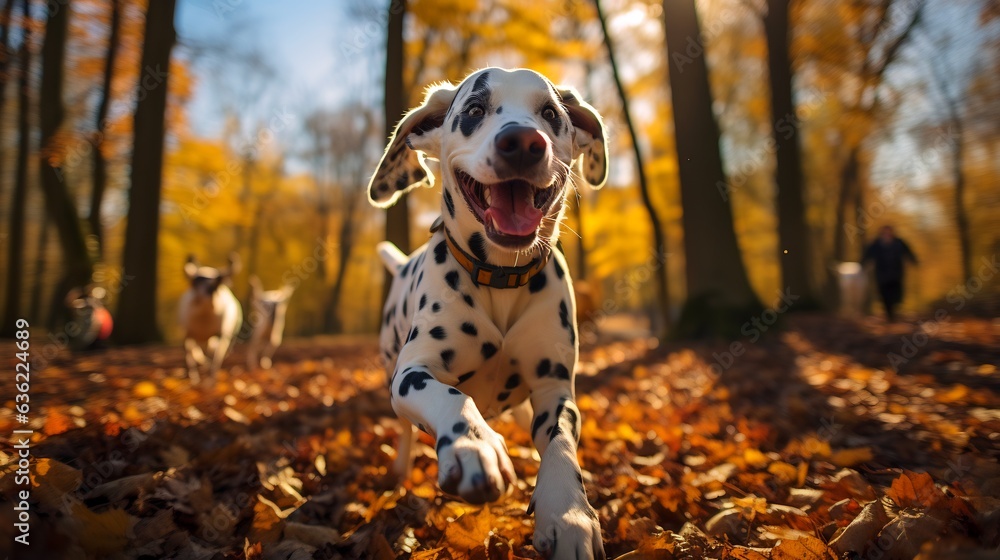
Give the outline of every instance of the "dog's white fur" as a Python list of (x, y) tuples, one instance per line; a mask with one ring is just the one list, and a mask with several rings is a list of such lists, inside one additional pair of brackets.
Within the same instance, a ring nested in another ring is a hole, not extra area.
[(867, 289), (867, 276), (861, 263), (853, 262), (842, 262), (837, 265), (836, 270), (840, 300), (840, 313), (847, 317), (857, 318), (863, 316)]
[(295, 289), (294, 285), (288, 284), (277, 290), (264, 291), (260, 279), (254, 276), (250, 279), (251, 293), (250, 311), (253, 328), (247, 352), (247, 367), (252, 370), (258, 367), (269, 369), (272, 365), (272, 359), (275, 352), (282, 342), (286, 315), (289, 301)]
[[(578, 356), (574, 296), (565, 260), (554, 246), (567, 195), (576, 179), (599, 189), (607, 178), (606, 134), (600, 116), (572, 90), (554, 87), (546, 78), (532, 71), (489, 68), (471, 74), (457, 88), (445, 83), (429, 89), (423, 104), (401, 120), (368, 187), (372, 204), (382, 207), (392, 204), (404, 192), (418, 185), (431, 186), (437, 173), (443, 190), (442, 223), (464, 250), (497, 267), (523, 265), (542, 254), (552, 252), (547, 265), (527, 286), (503, 290), (475, 284), (446, 247), (444, 229), (435, 232), (428, 243), (407, 257), (390, 243), (379, 244), (379, 254), (395, 277), (385, 308), (380, 345), (389, 372), (392, 404), (404, 425), (395, 468), (399, 476), (408, 476), (412, 463), (413, 425), (436, 436), (441, 489), (475, 503), (497, 500), (516, 478), (503, 440), (485, 421), (512, 407), (524, 413), (529, 402), (534, 415), (528, 427), (542, 460), (532, 501), (536, 522), (533, 545), (544, 554), (559, 558), (605, 558), (599, 521), (586, 496), (577, 459), (577, 446), (581, 419), (574, 401), (574, 371)], [(473, 204), (468, 186), (456, 173), (466, 174), (498, 196), (511, 195), (512, 221), (529, 214), (528, 203), (544, 213), (533, 236), (510, 236), (494, 221), (488, 229), (480, 203)], [(498, 157), (501, 136), (508, 127), (520, 128), (541, 152), (537, 163), (516, 166)], [(526, 183), (537, 197), (517, 208), (513, 201)]]
[[(189, 375), (194, 383), (200, 380), (200, 370), (207, 366), (209, 375), (214, 376), (222, 364), (242, 323), (242, 309), (238, 300), (227, 284), (238, 269), (238, 259), (235, 255), (230, 258), (227, 268), (219, 269), (198, 265), (192, 255), (184, 266), (184, 272), (190, 283), (190, 287), (182, 296), (179, 303), (179, 321), (184, 333), (184, 344)], [(206, 349), (212, 356), (209, 363), (205, 355)]]

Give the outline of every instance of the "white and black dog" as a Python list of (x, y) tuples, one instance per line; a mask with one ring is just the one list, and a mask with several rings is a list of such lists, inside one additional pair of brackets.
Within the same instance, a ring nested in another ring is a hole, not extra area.
[(389, 371), (392, 405), (404, 425), (395, 471), (406, 477), (412, 464), (413, 425), (435, 436), (441, 489), (476, 504), (497, 500), (516, 478), (503, 440), (484, 420), (529, 400), (533, 416), (528, 427), (542, 460), (531, 504), (536, 520), (533, 544), (542, 553), (557, 558), (605, 558), (599, 521), (586, 496), (576, 455), (582, 418), (574, 401), (574, 371), (578, 356), (574, 295), (563, 256), (553, 249), (567, 194), (577, 178), (598, 189), (607, 181), (607, 153), (603, 119), (571, 89), (558, 87), (533, 70), (488, 68), (469, 75), (457, 88), (447, 84), (430, 87), (422, 104), (406, 114), (398, 126), (369, 185), (370, 203), (383, 208), (417, 185), (432, 186), (436, 171), (443, 189), (442, 215), (428, 244), (407, 257), (389, 242), (378, 245), (380, 254), (395, 277), (385, 308), (380, 344)]
[(265, 291), (258, 277), (253, 275), (250, 279), (251, 292), (250, 313), (253, 330), (251, 335), (247, 352), (247, 366), (250, 371), (259, 367), (266, 369), (271, 368), (273, 355), (282, 342), (287, 310), (290, 298), (295, 290), (295, 285), (285, 283), (280, 289)]
[(184, 272), (190, 283), (189, 289), (182, 295), (179, 305), (179, 320), (184, 333), (184, 342), (188, 372), (192, 380), (197, 383), (200, 379), (199, 368), (205, 366), (207, 361), (203, 349), (207, 348), (212, 355), (208, 373), (213, 376), (221, 366), (242, 323), (242, 309), (240, 303), (227, 284), (240, 267), (238, 258), (235, 254), (230, 256), (227, 268), (221, 269), (197, 265), (194, 256), (190, 256), (184, 267)]

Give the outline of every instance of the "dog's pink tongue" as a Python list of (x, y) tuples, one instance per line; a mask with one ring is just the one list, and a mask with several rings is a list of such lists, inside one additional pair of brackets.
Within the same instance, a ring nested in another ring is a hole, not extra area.
[(543, 216), (543, 212), (534, 206), (534, 190), (525, 182), (517, 180), (489, 186), (491, 199), (491, 204), (485, 213), (486, 220), (493, 219), (496, 228), (499, 232), (507, 235), (524, 236), (535, 233)]

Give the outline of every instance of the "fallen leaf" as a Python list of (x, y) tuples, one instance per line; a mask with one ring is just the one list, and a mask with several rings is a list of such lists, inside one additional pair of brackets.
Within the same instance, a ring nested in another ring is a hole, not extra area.
[(445, 537), (449, 546), (460, 553), (464, 553), (473, 548), (484, 544), (493, 526), (493, 518), (489, 507), (483, 507), (477, 512), (471, 512), (461, 515), (452, 523), (445, 528)]
[(873, 453), (869, 447), (861, 447), (857, 448), (837, 450), (830, 455), (830, 462), (839, 467), (852, 467), (858, 464), (873, 460)]
[(860, 514), (830, 542), (830, 546), (840, 555), (850, 552), (862, 554), (865, 548), (874, 542), (878, 534), (889, 520), (881, 501), (876, 500), (865, 505)]
[(103, 557), (115, 555), (123, 551), (128, 542), (128, 537), (136, 520), (122, 509), (112, 509), (99, 513), (93, 512), (82, 503), (76, 503), (72, 508), (73, 517), (80, 523), (79, 541), (83, 549), (96, 556)]
[(824, 543), (820, 540), (814, 537), (804, 537), (797, 540), (791, 541), (784, 540), (780, 542), (772, 549), (771, 560), (837, 560), (835, 553)]

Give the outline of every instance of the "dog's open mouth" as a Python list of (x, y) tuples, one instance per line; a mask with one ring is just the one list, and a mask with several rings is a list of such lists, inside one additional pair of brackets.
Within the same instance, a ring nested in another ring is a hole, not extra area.
[(479, 221), (484, 224), (488, 237), (502, 246), (519, 247), (532, 243), (542, 221), (561, 188), (558, 184), (548, 187), (538, 187), (523, 179), (514, 179), (491, 184), (480, 183), (463, 171), (457, 169), (455, 173), (467, 203)]

